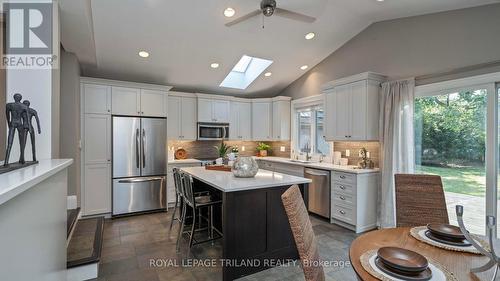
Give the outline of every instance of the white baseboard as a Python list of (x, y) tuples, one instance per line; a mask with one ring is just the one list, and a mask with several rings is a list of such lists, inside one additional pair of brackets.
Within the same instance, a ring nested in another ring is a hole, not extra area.
[(87, 280), (94, 279), (98, 277), (98, 271), (99, 263), (91, 263), (93, 264), (84, 265), (71, 268), (67, 269), (67, 281), (82, 281)]
[(70, 195), (72, 196), (67, 196), (67, 209), (76, 209), (77, 207), (77, 196), (75, 195)]

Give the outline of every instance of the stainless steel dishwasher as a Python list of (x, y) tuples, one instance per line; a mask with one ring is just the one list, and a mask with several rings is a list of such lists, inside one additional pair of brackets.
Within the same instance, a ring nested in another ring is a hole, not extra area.
[(312, 180), (312, 183), (309, 184), (308, 193), (308, 211), (326, 218), (330, 218), (330, 172), (328, 171), (316, 169), (304, 168), (304, 177)]

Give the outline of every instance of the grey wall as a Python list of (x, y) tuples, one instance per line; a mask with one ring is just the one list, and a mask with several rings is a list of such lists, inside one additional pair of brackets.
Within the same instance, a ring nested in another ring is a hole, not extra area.
[[(6, 73), (4, 69), (0, 69), (0, 161), (3, 161), (5, 157), (6, 141), (6, 133), (7, 127), (5, 117), (6, 92)], [(0, 33), (0, 54), (4, 53), (3, 52), (3, 42), (4, 26)]]
[(500, 4), (479, 7), (380, 22), (371, 25), (281, 92), (280, 95), (290, 96), (296, 98), (319, 94), (321, 85), (326, 82), (347, 76), (367, 71), (373, 71), (388, 75), (392, 79), (434, 74), (468, 66), (486, 63), (500, 60)]
[(73, 165), (68, 168), (68, 195), (77, 195), (79, 204), (80, 201), (80, 152), (79, 148), (80, 132), (80, 86), (79, 82), (80, 76), (80, 68), (78, 60), (74, 54), (66, 52), (61, 48), (60, 81), (60, 139), (60, 158), (70, 158), (74, 159)]

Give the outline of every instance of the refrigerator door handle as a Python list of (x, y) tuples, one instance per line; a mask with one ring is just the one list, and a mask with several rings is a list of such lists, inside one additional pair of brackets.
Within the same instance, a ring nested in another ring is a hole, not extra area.
[(140, 168), (140, 143), (139, 136), (140, 134), (139, 129), (136, 129), (135, 143), (136, 163), (136, 167), (139, 168)]
[(147, 167), (146, 166), (146, 158), (145, 154), (146, 155), (145, 151), (146, 149), (145, 150), (146, 140), (146, 133), (145, 129), (142, 129), (142, 156), (143, 168)]
[(145, 178), (129, 179), (125, 179), (117, 181), (120, 183), (138, 183), (145, 182), (160, 181), (164, 179), (161, 177), (152, 177), (150, 178)]

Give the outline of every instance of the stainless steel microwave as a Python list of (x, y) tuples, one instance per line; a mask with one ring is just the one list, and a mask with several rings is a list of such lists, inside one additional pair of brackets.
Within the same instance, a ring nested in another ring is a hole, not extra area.
[(198, 140), (224, 140), (229, 139), (229, 124), (225, 123), (198, 123)]

